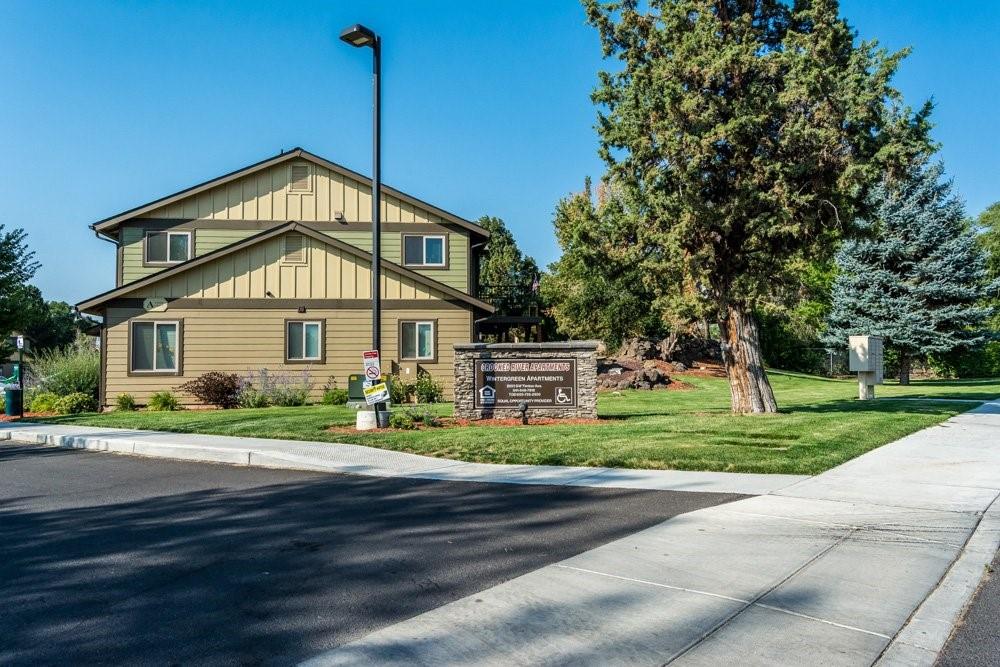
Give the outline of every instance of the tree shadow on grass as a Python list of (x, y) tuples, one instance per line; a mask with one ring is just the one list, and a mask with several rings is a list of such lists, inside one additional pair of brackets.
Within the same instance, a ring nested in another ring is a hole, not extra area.
[[(688, 511), (738, 498), (730, 495), (438, 482), (300, 473), (143, 460), (53, 449), (0, 447), (0, 644), (0, 663), (290, 663), (513, 577)], [(63, 456), (73, 484), (40, 478), (32, 490), (25, 487), (28, 464), (52, 466)], [(18, 485), (4, 483), (3, 468), (20, 476)]]

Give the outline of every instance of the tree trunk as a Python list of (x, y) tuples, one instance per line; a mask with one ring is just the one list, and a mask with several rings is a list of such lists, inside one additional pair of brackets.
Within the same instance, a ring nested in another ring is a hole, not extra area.
[(731, 403), (732, 411), (739, 414), (756, 413), (773, 413), (778, 411), (773, 392), (766, 375), (760, 351), (758, 327), (751, 312), (740, 303), (729, 306), (724, 318), (720, 323), (723, 358), (731, 390)]
[(904, 353), (900, 355), (899, 362), (899, 381), (900, 385), (909, 385), (912, 360), (909, 354)]

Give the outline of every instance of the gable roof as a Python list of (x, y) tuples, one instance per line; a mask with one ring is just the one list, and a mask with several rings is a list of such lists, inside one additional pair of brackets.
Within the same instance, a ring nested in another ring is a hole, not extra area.
[[(194, 268), (289, 232), (297, 232), (310, 237), (319, 242), (335, 248), (370, 264), (372, 260), (372, 254), (355, 246), (325, 234), (299, 222), (289, 222), (284, 224), (157, 272), (95, 296), (76, 305), (77, 310), (84, 312), (90, 311), (111, 300), (125, 295), (135, 290), (174, 276)], [(444, 294), (448, 297), (489, 313), (493, 313), (495, 309), (492, 305), (445, 284), (385, 259), (381, 259), (380, 266), (384, 269), (413, 280), (415, 282)]]
[[(103, 232), (116, 227), (123, 222), (151, 211), (251, 174), (294, 159), (303, 159), (346, 177), (372, 187), (372, 179), (359, 173), (297, 147), (287, 152), (284, 152), (251, 165), (188, 188), (167, 196), (98, 221), (88, 226), (96, 232)], [(485, 238), (490, 236), (489, 232), (481, 226), (382, 183), (381, 188), (383, 193), (399, 199), (416, 207), (424, 209), (444, 219), (446, 223), (451, 223), (468, 230)]]

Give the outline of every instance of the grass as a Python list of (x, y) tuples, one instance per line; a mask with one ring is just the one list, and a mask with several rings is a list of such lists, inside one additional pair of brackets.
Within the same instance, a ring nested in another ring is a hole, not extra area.
[[(527, 427), (476, 426), (415, 431), (334, 434), (326, 431), (327, 427), (354, 425), (353, 409), (325, 406), (160, 413), (141, 412), (96, 414), (49, 418), (38, 421), (197, 433), (354, 443), (388, 449), (478, 462), (727, 471), (765, 473), (814, 474), (975, 406), (974, 402), (894, 399), (952, 399), (987, 400), (1000, 396), (1000, 379), (972, 381), (919, 381), (905, 387), (892, 383), (877, 388), (878, 401), (855, 401), (856, 381), (826, 379), (792, 373), (770, 372), (781, 413), (773, 415), (737, 416), (730, 415), (728, 385), (724, 379), (684, 377), (695, 388), (689, 391), (650, 392), (632, 391), (600, 395), (598, 406), (602, 423), (595, 425), (574, 424)], [(450, 404), (430, 406), (439, 415), (451, 414)]]

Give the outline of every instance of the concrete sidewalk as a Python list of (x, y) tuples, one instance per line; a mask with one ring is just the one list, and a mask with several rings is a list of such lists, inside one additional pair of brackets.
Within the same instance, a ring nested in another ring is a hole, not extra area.
[(375, 633), (309, 661), (316, 665), (526, 665), (530, 664), (827, 665), (930, 665), (1000, 542), (1000, 466), (1000, 403), (991, 403), (883, 447), (828, 472), (766, 495), (681, 515), (662, 524), (512, 580)]
[(470, 463), (355, 445), (254, 438), (247, 438), (64, 425), (48, 425), (25, 423), (1, 423), (0, 439), (115, 453), (253, 466), (344, 473), (383, 477), (403, 477), (433, 480), (552, 485), (731, 493), (754, 495), (769, 493), (804, 480), (807, 476), (678, 471)]

